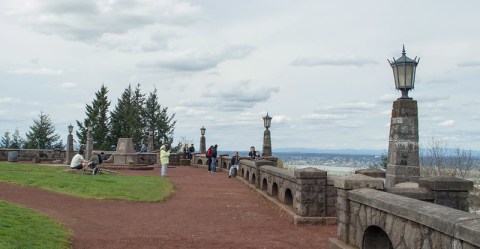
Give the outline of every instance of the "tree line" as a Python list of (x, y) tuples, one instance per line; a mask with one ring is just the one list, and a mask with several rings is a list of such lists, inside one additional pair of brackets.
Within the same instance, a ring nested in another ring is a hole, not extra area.
[[(109, 150), (114, 149), (119, 138), (133, 138), (134, 144), (146, 143), (150, 131), (153, 132), (153, 149), (158, 149), (161, 145), (165, 145), (170, 148), (173, 142), (174, 127), (176, 123), (175, 114), (168, 115), (168, 107), (160, 106), (157, 88), (147, 94), (141, 92), (139, 83), (134, 88), (130, 85), (124, 90), (113, 110), (109, 111), (111, 103), (108, 97), (108, 90), (106, 86), (102, 84), (91, 103), (85, 105), (85, 119), (76, 121), (77, 126), (76, 133), (79, 142), (82, 147), (86, 144), (88, 127), (92, 127), (92, 134), (94, 142), (94, 149), (99, 150)], [(41, 112), (38, 118), (33, 120), (33, 125), (30, 126), (25, 139), (21, 135), (17, 128), (13, 134), (8, 131), (6, 131), (0, 141), (0, 147), (9, 148), (46, 149), (63, 148), (64, 144), (59, 135), (55, 132), (55, 128), (48, 114)]]

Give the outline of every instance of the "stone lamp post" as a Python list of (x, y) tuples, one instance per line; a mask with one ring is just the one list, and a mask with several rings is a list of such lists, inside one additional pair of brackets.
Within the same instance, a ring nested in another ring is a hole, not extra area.
[(65, 164), (70, 164), (73, 157), (73, 133), (73, 127), (71, 124), (66, 128), (68, 128), (69, 136), (68, 134), (67, 139), (66, 154), (65, 159)]
[(393, 102), (390, 130), (389, 138), (388, 157), (386, 176), (386, 188), (393, 187), (398, 183), (409, 182), (417, 183), (420, 176), (418, 143), (419, 139), (418, 130), (418, 114), (417, 101), (407, 96), (408, 92), (414, 88), (416, 69), (419, 61), (416, 56), (413, 60), (406, 56), (405, 49), (403, 46), (402, 56), (389, 62), (393, 70), (396, 89), (402, 91), (402, 96)]
[(206, 127), (205, 129), (202, 125), (202, 128), (200, 128), (201, 133), (200, 144), (200, 153), (206, 153), (206, 139), (204, 135), (205, 135)]
[(267, 115), (263, 117), (264, 123), (264, 127), (267, 129), (264, 131), (263, 142), (263, 154), (265, 154), (265, 156), (272, 156), (271, 139), (269, 128), (271, 124), (272, 117), (269, 116), (267, 111)]
[(93, 149), (93, 137), (92, 130), (93, 132), (93, 128), (90, 124), (90, 126), (88, 126), (87, 135), (86, 149), (86, 153), (85, 160), (89, 160), (92, 155)]

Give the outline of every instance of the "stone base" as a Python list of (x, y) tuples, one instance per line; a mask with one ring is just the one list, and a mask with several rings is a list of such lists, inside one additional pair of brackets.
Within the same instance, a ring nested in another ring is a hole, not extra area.
[(385, 186), (388, 187), (394, 187), (396, 184), (406, 182), (412, 182), (417, 183), (419, 178), (420, 178), (420, 170), (419, 166), (396, 165), (389, 165), (387, 166), (386, 177), (386, 182)]
[(330, 238), (328, 241), (328, 249), (356, 249), (356, 247), (351, 246), (340, 240), (336, 238)]
[(187, 159), (180, 159), (180, 166), (190, 166), (191, 162), (191, 160)]
[(411, 187), (405, 186), (408, 184), (414, 184), (418, 186), (418, 184), (414, 183), (400, 183), (402, 184), (398, 184), (394, 187), (386, 188), (386, 192), (415, 199), (420, 200), (432, 202), (434, 198), (433, 193), (425, 188)]

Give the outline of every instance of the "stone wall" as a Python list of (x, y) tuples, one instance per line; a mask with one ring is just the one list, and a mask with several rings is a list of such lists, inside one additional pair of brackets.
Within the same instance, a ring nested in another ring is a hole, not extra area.
[(7, 161), (8, 157), (8, 151), (18, 151), (18, 161), (30, 161), (35, 158), (39, 158), (46, 161), (59, 160), (64, 160), (66, 154), (66, 150), (56, 149), (0, 149), (0, 161)]
[(334, 184), (337, 188), (337, 238), (330, 239), (329, 248), (375, 248), (423, 248), (427, 249), (446, 248), (467, 249), (480, 248), (480, 216), (447, 207), (377, 190), (383, 188), (383, 180), (360, 175), (355, 175), (336, 180)]
[(336, 190), (333, 185), (333, 180), (327, 177), (327, 172), (317, 169), (311, 168), (292, 170), (277, 168), (275, 161), (265, 160), (253, 160), (245, 159), (240, 161), (239, 168), (239, 175), (257, 188), (267, 193), (268, 195), (278, 199), (282, 203), (291, 207), (294, 213), (302, 217), (335, 217), (336, 213), (335, 206), (336, 194)]

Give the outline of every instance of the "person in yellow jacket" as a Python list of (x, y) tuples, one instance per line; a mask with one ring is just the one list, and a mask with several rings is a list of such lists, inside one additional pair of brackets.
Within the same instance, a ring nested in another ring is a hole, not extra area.
[(164, 177), (166, 176), (166, 172), (169, 164), (169, 161), (170, 151), (166, 151), (166, 149), (165, 145), (162, 145), (160, 149), (160, 159), (162, 167), (161, 170), (161, 176)]

